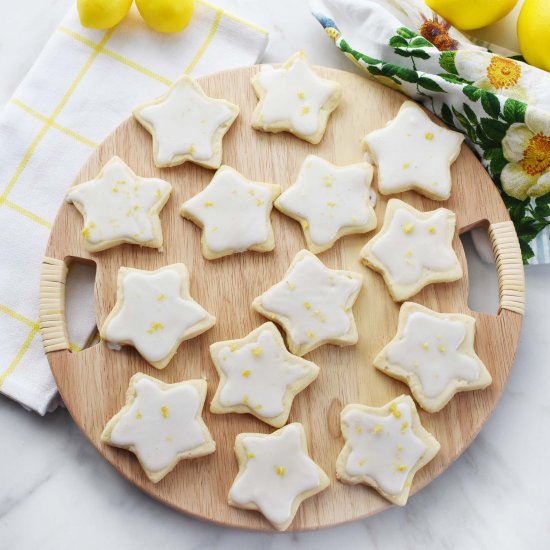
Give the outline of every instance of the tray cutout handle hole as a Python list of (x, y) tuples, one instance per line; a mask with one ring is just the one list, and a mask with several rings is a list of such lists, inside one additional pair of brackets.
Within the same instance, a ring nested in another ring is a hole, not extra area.
[(495, 315), (499, 312), (499, 296), (497, 272), (488, 232), (489, 222), (484, 223), (465, 232), (460, 235), (461, 242), (463, 247), (467, 262), (469, 280), (468, 291), (468, 307), (473, 311)]
[(95, 262), (77, 257), (66, 257), (65, 261), (68, 268), (65, 291), (65, 312), (67, 332), (69, 340), (69, 352), (79, 352), (100, 342), (94, 300), (94, 291), (97, 266)]

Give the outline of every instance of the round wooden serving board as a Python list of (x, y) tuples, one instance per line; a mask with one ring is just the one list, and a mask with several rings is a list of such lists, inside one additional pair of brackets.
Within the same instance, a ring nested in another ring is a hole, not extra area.
[[(227, 506), (227, 493), (238, 470), (233, 448), (236, 435), (241, 432), (269, 433), (272, 428), (249, 415), (212, 415), (208, 408), (219, 380), (209, 355), (210, 343), (241, 337), (267, 320), (250, 309), (252, 300), (281, 279), (295, 254), (306, 245), (300, 225), (274, 210), (272, 216), (277, 248), (270, 254), (247, 252), (212, 261), (205, 260), (199, 251), (200, 229), (177, 214), (181, 204), (206, 186), (215, 172), (187, 163), (176, 168), (158, 169), (153, 165), (151, 136), (131, 117), (98, 148), (81, 172), (75, 183), (93, 179), (112, 155), (119, 155), (139, 176), (164, 178), (173, 184), (172, 195), (160, 215), (164, 236), (164, 252), (126, 244), (97, 254), (86, 253), (81, 235), (82, 218), (73, 205), (63, 204), (54, 225), (46, 253), (42, 287), (51, 298), (42, 300), (43, 334), (50, 364), (64, 402), (78, 425), (103, 456), (130, 481), (160, 501), (180, 511), (225, 525), (258, 530), (271, 529), (261, 514)], [(422, 423), (441, 442), (441, 453), (415, 476), (412, 494), (439, 475), (468, 447), (494, 408), (509, 376), (520, 334), (523, 274), (515, 234), (511, 229), (508, 214), (492, 181), (472, 152), (465, 146), (452, 168), (453, 183), (452, 198), (440, 204), (410, 191), (398, 196), (424, 212), (443, 206), (456, 212), (459, 233), (489, 221), (498, 261), (501, 307), (497, 316), (475, 313), (468, 308), (468, 271), (461, 242), (456, 234), (454, 244), (465, 274), (459, 282), (428, 286), (412, 299), (437, 311), (468, 313), (476, 318), (476, 350), (494, 378), (489, 389), (458, 394), (439, 414), (420, 413)], [(380, 406), (409, 389), (373, 368), (372, 359), (395, 334), (400, 306), (392, 301), (380, 275), (359, 264), (359, 250), (376, 232), (344, 238), (319, 258), (330, 268), (353, 270), (363, 275), (365, 283), (353, 310), (358, 327), (359, 344), (342, 348), (326, 345), (305, 356), (321, 367), (319, 378), (295, 399), (289, 421), (300, 421), (305, 427), (311, 456), (332, 478), (328, 489), (303, 503), (290, 529), (301, 530), (331, 526), (377, 513), (389, 504), (369, 487), (344, 485), (335, 479), (335, 461), (343, 444), (339, 415), (344, 404), (357, 403)], [(89, 260), (97, 265), (95, 296), (97, 322), (100, 327), (115, 303), (117, 271), (122, 266), (152, 270), (180, 261), (190, 270), (192, 296), (218, 319), (215, 327), (200, 336), (184, 343), (165, 370), (155, 370), (130, 346), (117, 353), (102, 343), (76, 354), (66, 348), (62, 292), (59, 297), (60, 311), (53, 311), (56, 279), (47, 275), (75, 258)], [(343, 101), (330, 119), (325, 137), (316, 147), (285, 133), (275, 135), (252, 130), (250, 117), (257, 102), (249, 80), (260, 68), (252, 66), (199, 79), (207, 95), (229, 100), (241, 107), (241, 114), (224, 139), (223, 161), (250, 179), (280, 184), (285, 189), (294, 181), (305, 155), (315, 154), (341, 166), (363, 160), (360, 138), (395, 116), (405, 96), (354, 74), (317, 67), (322, 76), (339, 81), (344, 88)], [(218, 447), (214, 455), (182, 462), (158, 484), (150, 483), (132, 453), (102, 444), (99, 437), (107, 421), (123, 406), (130, 376), (141, 371), (169, 383), (203, 377), (209, 382), (204, 418)], [(381, 226), (387, 198), (379, 194), (376, 213)], [(58, 337), (50, 337), (55, 325)]]

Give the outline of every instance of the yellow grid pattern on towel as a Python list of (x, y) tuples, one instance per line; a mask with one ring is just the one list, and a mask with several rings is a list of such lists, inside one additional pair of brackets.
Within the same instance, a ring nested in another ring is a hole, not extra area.
[[(142, 65), (104, 47), (117, 29), (106, 31), (101, 41), (96, 43), (67, 28), (59, 27), (59, 31), (90, 47), (92, 51), (81, 69), (64, 94), (51, 115), (46, 115), (35, 110), (15, 97), (10, 102), (44, 124), (29, 146), (12, 176), (3, 189), (0, 195), (0, 208), (5, 206), (38, 224), (50, 229), (51, 223), (20, 205), (15, 203), (8, 198), (44, 137), (52, 127), (71, 138), (92, 148), (98, 147), (95, 142), (57, 123), (56, 120), (98, 55), (104, 55), (168, 86), (172, 84), (170, 80)], [(18, 321), (30, 327), (30, 331), (20, 348), (5, 370), (0, 373), (0, 388), (16, 368), (39, 331), (38, 321), (34, 321), (5, 306), (0, 303), (0, 314), (5, 314)], [(201, 4), (215, 12), (215, 17), (209, 32), (189, 65), (185, 70), (185, 74), (191, 73), (207, 50), (215, 35), (222, 17), (227, 17), (262, 33), (267, 34), (265, 30), (224, 11), (202, 0), (198, 0)]]

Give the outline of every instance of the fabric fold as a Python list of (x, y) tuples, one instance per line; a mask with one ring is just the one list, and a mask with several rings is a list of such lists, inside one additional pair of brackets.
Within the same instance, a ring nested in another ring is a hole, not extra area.
[(310, 3), (313, 13), (338, 48), (370, 77), (419, 101), (447, 124), (466, 135), (469, 144), (477, 153), (499, 190), (516, 228), (525, 264), (550, 263), (550, 74), (525, 63), (517, 56), (508, 57), (494, 53), (475, 44), (435, 14), (428, 12), (424, 3), (415, 0), (313, 0)]

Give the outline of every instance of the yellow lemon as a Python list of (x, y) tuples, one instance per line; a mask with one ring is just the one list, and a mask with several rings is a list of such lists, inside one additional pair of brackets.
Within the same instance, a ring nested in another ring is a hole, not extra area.
[(518, 0), (426, 0), (426, 4), (433, 10), (440, 15), (457, 28), (463, 30), (470, 30), (480, 28), (491, 24), (506, 16), (514, 7)]
[(517, 27), (517, 33), (521, 52), (529, 64), (530, 64), (550, 72), (550, 2), (547, 0), (526, 0), (519, 15)]
[(108, 29), (114, 27), (125, 18), (132, 4), (132, 0), (77, 0), (77, 7), (81, 23), (84, 27), (96, 29)]
[(136, 0), (136, 4), (140, 13), (149, 26), (155, 30), (161, 32), (178, 32), (183, 30), (188, 24), (192, 16), (194, 9), (194, 0)]

